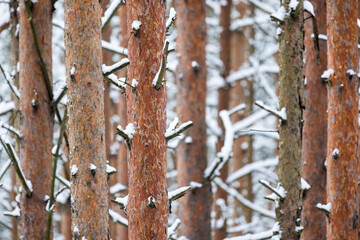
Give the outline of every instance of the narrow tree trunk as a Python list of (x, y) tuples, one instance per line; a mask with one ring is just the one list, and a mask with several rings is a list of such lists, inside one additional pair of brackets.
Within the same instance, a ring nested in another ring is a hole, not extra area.
[[(45, 83), (45, 78), (40, 65), (39, 56), (36, 47), (33, 34), (30, 27), (29, 18), (25, 8), (24, 1), (22, 0), (20, 10), (20, 33), (19, 37), (20, 47), (20, 92), (21, 96), (20, 103), (21, 108), (20, 123), (20, 128), (22, 135), (20, 150), (21, 165), (26, 177), (32, 183), (33, 191), (31, 198), (27, 196), (23, 190), (21, 201), (21, 214), (20, 223), (21, 235), (26, 239), (44, 239), (46, 234), (47, 217), (45, 197), (49, 193), (50, 187), (52, 163), (52, 147), (54, 115), (50, 105), (51, 101), (50, 96)], [(33, 3), (31, 11), (32, 17), (43, 58), (45, 62), (47, 71), (51, 82), (52, 64), (51, 48), (52, 28), (52, 2), (49, 0)]]
[[(327, 127), (327, 92), (326, 83), (320, 80), (323, 73), (327, 68), (327, 50), (326, 41), (319, 39), (319, 49), (318, 56), (314, 43), (314, 38), (310, 36), (314, 33), (312, 20), (308, 18), (305, 22), (305, 75), (307, 82), (305, 90), (306, 106), (304, 113), (303, 139), (302, 152), (303, 159), (302, 164), (302, 177), (309, 183), (311, 187), (303, 204), (303, 216), (302, 218), (304, 229), (300, 238), (304, 240), (326, 240), (326, 218), (325, 214), (315, 208), (317, 203), (324, 203), (326, 200), (326, 168), (324, 164), (326, 157)], [(319, 34), (326, 34), (326, 0), (316, 0), (311, 2), (314, 7), (318, 30)]]
[[(358, 36), (357, 21), (357, 0), (335, 0), (333, 1), (327, 1), (328, 68), (334, 71), (328, 82), (328, 132), (327, 155), (327, 200), (331, 205), (331, 210), (329, 216), (329, 222), (327, 229), (327, 239), (358, 239), (358, 214), (359, 202), (357, 192), (358, 177), (356, 177), (358, 173), (358, 80), (356, 74), (358, 71), (358, 57), (357, 40)], [(354, 75), (350, 74), (352, 70), (356, 73)]]
[(300, 182), (301, 172), (301, 140), (302, 102), (303, 66), (303, 58), (302, 54), (303, 48), (303, 1), (299, 0), (296, 10), (290, 10), (289, 4), (290, 0), (286, 0), (282, 5), (289, 14), (280, 25), (283, 31), (279, 37), (279, 64), (280, 68), (279, 77), (280, 84), (279, 88), (280, 102), (280, 109), (285, 108), (287, 118), (280, 121), (279, 128), (280, 141), (279, 142), (279, 164), (278, 169), (279, 181), (279, 185), (285, 189), (286, 195), (283, 200), (279, 199), (279, 204), (276, 210), (276, 219), (279, 223), (282, 232), (281, 239), (299, 239), (300, 233), (295, 228), (301, 224), (299, 220), (301, 212), (301, 186)]
[[(128, 165), (127, 161), (128, 157), (126, 142), (122, 141), (119, 146), (117, 158), (117, 171), (118, 169), (117, 178), (117, 182), (125, 186), (128, 186)], [(126, 5), (122, 5), (119, 10), (120, 24), (120, 46), (126, 46), (128, 37), (127, 32), (127, 24)], [(126, 99), (125, 95), (121, 94), (119, 101), (117, 104), (117, 113), (119, 117), (120, 122), (118, 123), (122, 126), (127, 126), (127, 116)], [(116, 229), (117, 235), (115, 236), (115, 240), (128, 240), (128, 228), (117, 223)], [(126, 70), (121, 72), (121, 77), (126, 77)], [(121, 215), (126, 218), (128, 217), (121, 210)], [(126, 196), (127, 191), (122, 194), (122, 197)]]
[(190, 120), (194, 122), (194, 127), (184, 135), (192, 137), (192, 144), (187, 144), (182, 140), (177, 150), (178, 170), (178, 182), (179, 186), (184, 186), (193, 181), (203, 184), (202, 188), (195, 189), (179, 200), (179, 216), (181, 220), (181, 224), (179, 228), (179, 235), (183, 235), (190, 239), (211, 239), (211, 232), (210, 217), (212, 197), (210, 183), (203, 176), (207, 164), (206, 127), (205, 119), (206, 101), (206, 79), (207, 71), (205, 55), (206, 37), (206, 30), (205, 17), (206, 13), (204, 0), (194, 0), (190, 1), (178, 1), (176, 10), (178, 14), (177, 23), (177, 45), (179, 54), (178, 75), (179, 77), (178, 82), (179, 90), (177, 94), (178, 103), (177, 110), (180, 122), (184, 122)]
[[(74, 0), (65, 0), (65, 38), (67, 83), (69, 88), (68, 93), (69, 127), (69, 132), (71, 180), (72, 212), (72, 232), (75, 239), (82, 237), (98, 239), (109, 239), (108, 204), (108, 189), (106, 167), (104, 112), (104, 90), (103, 77), (101, 68), (102, 60), (101, 35), (101, 17), (102, 11), (99, 1), (91, 0), (86, 1)], [(95, 171), (90, 170), (90, 164), (96, 165)]]
[[(168, 201), (166, 183), (166, 152), (167, 148), (164, 134), (166, 130), (166, 88), (165, 84), (156, 90), (152, 82), (160, 68), (164, 45), (165, 35), (165, 15), (166, 5), (164, 1), (152, 0), (141, 2), (134, 0), (127, 0), (127, 9), (128, 35), (131, 35), (128, 46), (130, 65), (128, 69), (128, 78), (131, 82), (134, 78), (138, 83), (136, 89), (127, 88), (127, 100), (128, 122), (134, 124), (135, 132), (131, 141), (131, 147), (129, 165), (129, 195), (127, 208), (129, 224), (129, 240), (148, 239), (154, 239), (163, 240), (167, 239)], [(132, 23), (136, 20), (141, 22), (140, 30), (132, 29)]]
[[(19, 21), (18, 11), (13, 11), (10, 9), (18, 9), (18, 5), (19, 5), (17, 0), (11, 0), (9, 6), (10, 17), (11, 27), (10, 31), (11, 37), (10, 52), (11, 70), (15, 74), (13, 78), (13, 84), (19, 89), (19, 73), (18, 69), (19, 55), (19, 46), (18, 31), (16, 31)], [(16, 173), (14, 169), (15, 168), (11, 168), (11, 184), (12, 186), (10, 194), (10, 202), (15, 201), (16, 195), (16, 187), (17, 183), (16, 178)], [(11, 235), (12, 239), (18, 239), (18, 218), (12, 218), (11, 221), (12, 228), (11, 231)], [(11, 120), (12, 125), (18, 130), (20, 126), (20, 120), (19, 115), (17, 111), (13, 111), (12, 115)], [(19, 108), (19, 99), (12, 93), (11, 97), (14, 102), (17, 110)], [(19, 143), (19, 139), (16, 139), (15, 149), (18, 154), (20, 149)], [(15, 138), (17, 136), (12, 136)]]
[[(222, 29), (220, 36), (220, 59), (223, 64), (221, 71), (221, 75), (224, 80), (224, 85), (218, 89), (218, 113), (223, 110), (228, 110), (229, 106), (230, 94), (230, 86), (226, 83), (225, 79), (229, 74), (231, 65), (230, 50), (230, 43), (231, 39), (230, 24), (231, 20), (230, 16), (232, 5), (232, 0), (226, 0), (225, 4), (221, 3), (220, 18), (220, 26)], [(215, 194), (215, 220), (214, 233), (213, 240), (221, 240), (227, 237), (227, 222), (225, 217), (222, 211), (220, 206), (224, 204), (227, 205), (227, 193), (222, 189), (218, 188)], [(218, 114), (218, 125), (221, 126), (222, 131), (222, 135), (218, 137), (216, 148), (217, 152), (220, 152), (224, 144), (225, 129), (222, 123), (221, 119)], [(220, 172), (220, 177), (224, 182), (228, 176), (228, 162), (223, 167)]]

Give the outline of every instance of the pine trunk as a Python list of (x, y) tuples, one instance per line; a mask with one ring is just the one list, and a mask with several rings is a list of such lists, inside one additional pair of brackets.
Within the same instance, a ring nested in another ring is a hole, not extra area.
[[(20, 95), (21, 93), (20, 106), (21, 111), (20, 118), (20, 129), (22, 136), (20, 144), (20, 153), (21, 165), (27, 180), (31, 181), (33, 189), (32, 197), (27, 197), (25, 191), (23, 191), (21, 201), (21, 207), (20, 228), (23, 239), (44, 239), (46, 234), (47, 216), (45, 197), (49, 193), (50, 187), (52, 163), (52, 156), (51, 152), (52, 148), (54, 116), (50, 104), (52, 100), (45, 84), (45, 78), (40, 65), (39, 56), (31, 29), (28, 15), (23, 0), (22, 0), (20, 10), (20, 33), (19, 37), (20, 51)], [(51, 83), (52, 63), (52, 50), (51, 46), (52, 30), (52, 4), (50, 0), (32, 3), (31, 13), (37, 37), (40, 41), (38, 42), (46, 67)]]
[(303, 75), (303, 57), (302, 53), (303, 49), (303, 1), (300, 0), (295, 10), (291, 10), (289, 6), (290, 0), (285, 0), (282, 6), (286, 12), (290, 12), (280, 24), (283, 31), (279, 36), (279, 64), (280, 68), (279, 77), (280, 84), (279, 88), (280, 102), (280, 109), (285, 108), (286, 114), (286, 119), (280, 121), (279, 126), (279, 133), (280, 137), (279, 144), (279, 163), (278, 167), (279, 185), (285, 189), (286, 195), (283, 199), (279, 199), (279, 204), (276, 210), (276, 219), (280, 226), (282, 232), (281, 239), (299, 239), (301, 232), (297, 231), (296, 227), (300, 225), (301, 206), (302, 202), (300, 193), (301, 189), (300, 179), (301, 177), (301, 157), (302, 105)]
[[(129, 240), (148, 239), (166, 240), (167, 236), (168, 210), (169, 212), (166, 181), (166, 155), (167, 147), (164, 135), (166, 128), (166, 85), (162, 86), (157, 91), (152, 82), (160, 68), (164, 45), (165, 35), (165, 15), (166, 5), (164, 1), (154, 0), (143, 2), (132, 0), (127, 0), (127, 10), (128, 34), (130, 38), (128, 47), (130, 64), (128, 71), (128, 78), (131, 82), (135, 78), (139, 85), (133, 90), (127, 87), (127, 102), (128, 122), (134, 124), (135, 132), (131, 141), (129, 167), (129, 193), (127, 210), (129, 223)], [(132, 29), (132, 24), (135, 20), (141, 21), (140, 30)]]
[(327, 154), (327, 201), (332, 204), (329, 216), (329, 223), (327, 226), (327, 239), (358, 239), (358, 210), (359, 206), (358, 193), (358, 150), (358, 80), (356, 73), (358, 73), (358, 56), (357, 41), (358, 37), (357, 20), (357, 0), (336, 0), (327, 2), (328, 69), (333, 69), (333, 73), (328, 80), (328, 131)]
[[(127, 161), (128, 157), (127, 147), (125, 141), (121, 141), (118, 151), (117, 158), (117, 171), (118, 169), (117, 178), (117, 182), (125, 186), (128, 186), (128, 163)], [(127, 45), (127, 41), (128, 37), (127, 32), (127, 22), (126, 5), (122, 5), (119, 10), (120, 24), (120, 45), (124, 47)], [(119, 117), (119, 123), (122, 127), (127, 125), (127, 116), (126, 97), (123, 93), (119, 97), (119, 101), (117, 104), (117, 113)], [(117, 235), (115, 236), (115, 240), (128, 240), (128, 228), (117, 223), (116, 229)], [(119, 77), (126, 77), (126, 69), (125, 71), (121, 71)], [(122, 210), (120, 213), (124, 218), (128, 218), (127, 217)], [(121, 196), (123, 197), (127, 195), (127, 190)]]
[[(223, 110), (228, 110), (229, 106), (230, 94), (230, 86), (226, 83), (225, 79), (229, 74), (231, 65), (230, 50), (230, 43), (231, 39), (230, 24), (231, 19), (230, 16), (232, 5), (232, 0), (226, 0), (225, 3), (227, 4), (221, 4), (220, 17), (220, 26), (222, 29), (220, 36), (220, 59), (223, 64), (221, 71), (221, 75), (224, 80), (224, 85), (218, 89), (218, 113)], [(215, 220), (214, 233), (213, 240), (221, 240), (227, 237), (227, 224), (226, 217), (222, 212), (221, 205), (227, 205), (227, 192), (220, 188), (218, 188), (215, 194)], [(224, 140), (225, 130), (221, 119), (218, 114), (218, 125), (221, 126), (222, 131), (222, 135), (218, 137), (216, 146), (217, 152), (220, 152), (224, 144)], [(223, 167), (220, 172), (220, 178), (225, 182), (228, 175), (229, 165), (227, 162)]]
[[(326, 83), (321, 80), (321, 76), (327, 68), (327, 43), (323, 40), (319, 40), (319, 49), (317, 53), (314, 37), (310, 37), (314, 33), (312, 20), (308, 18), (305, 22), (305, 76), (307, 80), (305, 88), (306, 107), (304, 113), (303, 137), (302, 152), (302, 177), (310, 184), (311, 188), (307, 194), (303, 206), (303, 214), (302, 218), (304, 229), (301, 236), (303, 240), (326, 240), (326, 217), (324, 213), (315, 208), (316, 204), (326, 202), (326, 169), (325, 165), (327, 136), (327, 92)], [(316, 0), (311, 2), (314, 7), (317, 24), (318, 32), (320, 34), (326, 35), (326, 0)]]
[(211, 239), (211, 231), (210, 218), (212, 197), (210, 182), (203, 177), (207, 163), (206, 126), (205, 118), (206, 104), (206, 81), (207, 71), (205, 54), (206, 40), (206, 25), (205, 20), (206, 12), (204, 0), (194, 0), (190, 1), (178, 1), (176, 9), (177, 11), (177, 46), (179, 55), (178, 74), (177, 112), (180, 122), (193, 121), (194, 126), (191, 130), (186, 132), (185, 137), (189, 136), (193, 139), (191, 144), (187, 144), (183, 141), (181, 141), (177, 150), (178, 186), (186, 186), (192, 181), (198, 182), (204, 185), (200, 188), (196, 188), (179, 200), (179, 216), (181, 220), (181, 224), (179, 227), (179, 235), (183, 235), (190, 239)]
[[(90, 239), (109, 239), (108, 190), (106, 167), (104, 108), (104, 88), (103, 77), (101, 68), (102, 60), (101, 35), (101, 18), (102, 10), (99, 1), (91, 0), (85, 2), (78, 0), (65, 0), (65, 29), (66, 65), (68, 92), (69, 130), (71, 181), (72, 213), (72, 226), (73, 238), (77, 239), (83, 237)], [(91, 163), (96, 166), (95, 172), (90, 170)]]

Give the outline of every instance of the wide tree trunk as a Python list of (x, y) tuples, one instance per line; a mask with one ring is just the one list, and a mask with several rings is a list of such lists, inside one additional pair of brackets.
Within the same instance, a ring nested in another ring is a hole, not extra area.
[(166, 154), (167, 148), (164, 134), (166, 130), (166, 85), (162, 86), (157, 90), (153, 84), (153, 80), (156, 76), (161, 64), (166, 33), (165, 26), (166, 19), (165, 14), (166, 6), (165, 1), (151, 0), (145, 1), (127, 0), (127, 10), (128, 34), (130, 38), (128, 47), (130, 64), (128, 71), (128, 78), (132, 82), (134, 78), (138, 83), (134, 90), (128, 87), (126, 91), (127, 99), (128, 122), (134, 124), (135, 132), (130, 142), (129, 179), (129, 193), (127, 210), (129, 223), (129, 240), (148, 239), (167, 239), (167, 228), (169, 208), (168, 204), (166, 180)]
[[(117, 158), (117, 182), (125, 186), (128, 186), (128, 161), (127, 163), (128, 156), (127, 147), (125, 141), (121, 141), (118, 151)], [(120, 7), (118, 16), (120, 17), (120, 46), (126, 46), (128, 37), (127, 30), (127, 23), (126, 4)], [(117, 104), (117, 113), (119, 117), (119, 123), (122, 127), (127, 125), (127, 116), (126, 97), (123, 93), (119, 97), (119, 101)], [(128, 228), (117, 223), (116, 230), (117, 235), (112, 238), (118, 240), (128, 240)], [(124, 71), (120, 71), (120, 77), (126, 77), (126, 71), (124, 68)], [(121, 210), (121, 215), (126, 218), (128, 217)], [(126, 190), (122, 195), (122, 197), (126, 196), (127, 192)]]
[[(309, 19), (305, 21), (305, 74), (307, 81), (305, 88), (306, 107), (304, 113), (303, 137), (302, 150), (302, 177), (309, 183), (311, 187), (303, 204), (302, 225), (305, 227), (300, 238), (304, 240), (326, 240), (326, 218), (325, 214), (315, 208), (317, 203), (324, 203), (326, 200), (326, 168), (324, 164), (326, 157), (327, 129), (327, 92), (326, 83), (320, 80), (323, 73), (327, 68), (327, 43), (323, 40), (319, 40), (319, 52), (317, 52), (312, 35), (314, 33), (312, 20)], [(326, 35), (326, 0), (316, 0), (311, 2), (313, 3), (317, 23), (318, 33)]]
[[(24, 1), (22, 0), (20, 10), (20, 27), (19, 31), (20, 53), (19, 57), (20, 61), (20, 95), (21, 93), (20, 106), (21, 110), (20, 117), (20, 129), (22, 136), (20, 147), (20, 155), (21, 163), (25, 176), (32, 183), (33, 191), (31, 198), (27, 196), (23, 190), (21, 201), (21, 206), (20, 229), (23, 239), (44, 239), (46, 234), (47, 216), (45, 196), (49, 194), (51, 177), (52, 161), (52, 156), (51, 152), (52, 148), (54, 115), (51, 106), (51, 98), (46, 86), (44, 74), (40, 65), (39, 56), (31, 29), (28, 15), (25, 6)], [(51, 75), (52, 71), (52, 50), (51, 46), (52, 30), (52, 2), (48, 0), (32, 3), (31, 14), (38, 41), (50, 80), (52, 81)]]
[[(69, 132), (70, 155), (72, 210), (72, 226), (73, 238), (77, 239), (81, 237), (97, 239), (109, 239), (108, 195), (108, 189), (106, 167), (104, 108), (104, 88), (103, 77), (101, 68), (102, 60), (101, 35), (101, 18), (102, 10), (99, 1), (91, 0), (84, 1), (76, 0), (65, 0), (65, 26), (66, 66), (68, 90)], [(96, 170), (90, 171), (91, 163), (95, 166)]]
[(358, 37), (357, 20), (357, 0), (336, 0), (327, 2), (328, 69), (333, 69), (333, 73), (328, 80), (328, 131), (327, 154), (327, 201), (332, 204), (329, 216), (329, 223), (327, 226), (327, 239), (358, 239), (358, 210), (359, 206), (358, 193), (358, 107), (358, 78), (356, 74), (358, 71), (358, 56), (357, 41)]
[(189, 144), (181, 141), (177, 150), (178, 185), (183, 186), (187, 185), (192, 181), (198, 182), (204, 185), (200, 188), (196, 188), (179, 200), (179, 216), (181, 220), (181, 224), (179, 228), (179, 235), (183, 235), (190, 239), (211, 239), (211, 231), (210, 218), (212, 198), (210, 182), (203, 177), (207, 163), (206, 126), (205, 118), (206, 102), (206, 81), (207, 71), (205, 55), (206, 37), (206, 27), (205, 18), (206, 12), (204, 0), (194, 0), (190, 1), (178, 1), (176, 9), (178, 14), (177, 23), (177, 46), (179, 54), (178, 75), (178, 84), (179, 88), (177, 98), (178, 102), (177, 111), (180, 122), (185, 122), (190, 120), (194, 122), (194, 127), (185, 133), (186, 137), (191, 137), (193, 143)]
[[(230, 24), (231, 20), (230, 15), (232, 7), (232, 0), (226, 0), (225, 2), (226, 4), (221, 3), (220, 18), (220, 26), (222, 29), (220, 36), (220, 59), (223, 64), (221, 71), (221, 75), (223, 78), (223, 86), (218, 89), (218, 113), (223, 110), (228, 110), (229, 106), (230, 94), (230, 86), (226, 83), (225, 78), (229, 75), (231, 64), (231, 57), (230, 53), (231, 39)], [(222, 213), (221, 206), (223, 204), (227, 205), (227, 192), (220, 188), (218, 188), (215, 194), (215, 218), (214, 233), (213, 240), (221, 240), (227, 237), (227, 225), (226, 216)], [(222, 121), (219, 115), (218, 116), (217, 121), (222, 130), (222, 135), (218, 137), (216, 148), (217, 152), (220, 152), (224, 144), (225, 129), (223, 125)], [(227, 162), (223, 167), (220, 172), (220, 178), (225, 182), (228, 175), (229, 165)]]
[(282, 5), (286, 12), (290, 12), (279, 25), (283, 31), (279, 36), (279, 64), (280, 68), (279, 77), (280, 84), (279, 88), (280, 104), (280, 108), (285, 114), (279, 124), (279, 133), (280, 137), (279, 144), (279, 163), (278, 168), (279, 184), (286, 192), (279, 201), (279, 205), (276, 209), (276, 219), (280, 226), (282, 232), (281, 239), (299, 239), (301, 233), (295, 228), (301, 224), (299, 220), (301, 212), (301, 186), (300, 181), (301, 175), (301, 156), (302, 106), (304, 103), (302, 102), (303, 78), (303, 57), (302, 53), (303, 49), (303, 0), (299, 1), (295, 9), (291, 10), (289, 6), (290, 0), (286, 0)]

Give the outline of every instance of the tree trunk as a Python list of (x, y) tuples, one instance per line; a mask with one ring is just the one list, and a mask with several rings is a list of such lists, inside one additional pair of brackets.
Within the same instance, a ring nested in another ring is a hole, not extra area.
[[(221, 4), (220, 17), (220, 26), (222, 29), (220, 36), (220, 59), (223, 64), (221, 71), (221, 75), (224, 80), (224, 85), (218, 89), (218, 113), (223, 110), (228, 110), (229, 106), (230, 94), (230, 86), (226, 83), (225, 79), (229, 74), (231, 65), (230, 50), (230, 42), (231, 38), (230, 25), (231, 20), (230, 15), (232, 7), (232, 0), (226, 0), (225, 4)], [(223, 215), (221, 208), (223, 204), (227, 205), (227, 193), (222, 189), (218, 188), (215, 194), (215, 220), (214, 233), (213, 240), (221, 240), (227, 237), (227, 225), (226, 216)], [(221, 119), (218, 114), (218, 125), (221, 126), (222, 131), (222, 135), (218, 137), (216, 147), (217, 152), (220, 152), (224, 144), (224, 140), (225, 130)], [(229, 164), (227, 162), (223, 167), (220, 172), (220, 178), (225, 182), (228, 175)]]
[(286, 111), (286, 119), (280, 121), (279, 128), (280, 141), (279, 142), (279, 163), (278, 168), (279, 186), (285, 188), (286, 194), (283, 200), (279, 199), (279, 204), (276, 210), (276, 219), (279, 224), (282, 232), (281, 239), (299, 239), (301, 233), (295, 229), (301, 224), (299, 220), (301, 212), (301, 186), (300, 181), (301, 175), (301, 135), (302, 107), (303, 73), (303, 58), (302, 54), (303, 48), (303, 1), (299, 0), (296, 10), (290, 10), (289, 4), (290, 0), (285, 0), (282, 6), (289, 13), (280, 25), (283, 31), (279, 36), (279, 64), (280, 68), (279, 77), (280, 84), (279, 88), (280, 102), (280, 108)]
[[(303, 216), (302, 218), (304, 229), (300, 238), (304, 240), (326, 240), (326, 217), (324, 213), (315, 208), (317, 203), (324, 203), (326, 200), (326, 168), (324, 164), (326, 157), (327, 127), (327, 92), (326, 83), (320, 80), (323, 73), (327, 68), (327, 50), (326, 41), (319, 39), (319, 55), (317, 56), (314, 40), (314, 38), (310, 36), (314, 33), (311, 19), (305, 20), (305, 76), (307, 80), (307, 84), (305, 88), (306, 107), (304, 113), (303, 139), (302, 152), (303, 159), (302, 164), (302, 177), (309, 183), (311, 187), (303, 204)], [(319, 34), (326, 34), (326, 0), (311, 1), (314, 7), (318, 30)]]
[[(169, 208), (168, 203), (166, 181), (166, 154), (167, 148), (164, 134), (166, 130), (166, 89), (165, 85), (156, 90), (152, 82), (160, 68), (164, 45), (165, 35), (165, 15), (166, 5), (164, 1), (152, 0), (144, 2), (133, 0), (127, 0), (127, 10), (128, 34), (130, 38), (128, 47), (130, 64), (128, 71), (128, 79), (138, 81), (138, 86), (134, 89), (126, 88), (127, 100), (128, 122), (134, 124), (135, 132), (131, 141), (131, 147), (129, 165), (129, 195), (127, 208), (129, 224), (129, 240), (148, 239), (167, 240), (167, 225)], [(132, 30), (132, 23), (136, 20), (141, 22), (140, 28)]]
[[(69, 88), (68, 93), (69, 127), (69, 135), (71, 170), (72, 222), (72, 232), (75, 239), (82, 237), (97, 239), (109, 239), (108, 204), (108, 189), (106, 167), (104, 110), (104, 90), (103, 77), (101, 68), (102, 60), (101, 35), (101, 17), (102, 11), (99, 1), (91, 0), (85, 2), (78, 0), (65, 0), (65, 38), (67, 83)], [(90, 164), (96, 165), (95, 171), (90, 170)]]
[[(11, 11), (11, 9), (18, 9), (18, 5), (19, 5), (17, 0), (11, 0), (9, 4), (11, 28), (10, 29), (11, 38), (10, 51), (11, 71), (15, 73), (13, 80), (13, 84), (19, 89), (19, 69), (17, 68), (19, 60), (19, 43), (18, 34), (16, 30), (19, 20), (18, 11)], [(20, 122), (19, 115), (17, 111), (19, 108), (19, 100), (13, 93), (11, 96), (12, 100), (15, 104), (16, 108), (16, 111), (13, 111), (11, 118), (11, 123), (16, 129), (20, 129)], [(11, 168), (11, 183), (12, 187), (10, 193), (10, 202), (14, 202), (17, 194), (16, 189), (17, 184), (16, 177), (16, 173), (14, 169), (15, 168)], [(11, 223), (12, 227), (11, 232), (11, 239), (18, 239), (18, 218), (11, 218)], [(16, 139), (15, 148), (18, 155), (20, 151), (19, 139), (13, 136)]]
[(177, 95), (178, 103), (177, 110), (180, 122), (184, 122), (190, 120), (194, 122), (194, 126), (191, 130), (186, 132), (184, 136), (189, 136), (193, 139), (191, 144), (187, 144), (182, 140), (177, 150), (178, 170), (178, 186), (184, 186), (193, 181), (203, 184), (202, 188), (195, 189), (179, 200), (179, 216), (181, 220), (181, 224), (179, 228), (179, 233), (190, 239), (211, 239), (211, 233), (210, 216), (212, 199), (210, 182), (203, 177), (207, 163), (206, 126), (205, 118), (206, 102), (206, 79), (207, 71), (205, 55), (206, 37), (206, 29), (205, 18), (206, 12), (204, 0), (193, 0), (191, 1), (178, 1), (177, 6), (177, 46), (179, 54), (178, 75), (179, 76), (178, 83), (179, 89)]
[[(128, 157), (127, 147), (125, 141), (121, 141), (118, 151), (117, 160), (117, 171), (118, 169), (117, 178), (117, 182), (125, 186), (128, 186), (128, 165), (127, 161)], [(127, 24), (126, 5), (122, 5), (119, 10), (120, 24), (120, 46), (126, 46), (128, 37), (127, 32)], [(126, 99), (125, 95), (121, 94), (119, 98), (120, 98), (117, 104), (117, 113), (119, 117), (120, 122), (118, 123), (122, 126), (127, 126), (127, 116)], [(128, 228), (117, 223), (116, 229), (117, 235), (115, 236), (115, 240), (128, 240)], [(120, 72), (121, 76), (119, 77), (126, 77), (126, 70)], [(127, 217), (122, 210), (120, 213), (124, 218), (128, 218)], [(127, 191), (122, 194), (122, 197), (126, 196)]]
[[(21, 96), (20, 103), (21, 108), (20, 123), (20, 128), (22, 135), (20, 150), (21, 165), (26, 177), (32, 183), (33, 191), (31, 198), (27, 196), (23, 190), (21, 201), (21, 214), (20, 223), (21, 235), (26, 239), (44, 239), (46, 234), (47, 216), (45, 195), (49, 194), (51, 177), (52, 161), (52, 147), (54, 115), (50, 105), (51, 101), (50, 96), (45, 83), (45, 78), (40, 65), (39, 56), (36, 47), (33, 34), (30, 27), (29, 18), (25, 8), (24, 1), (22, 0), (20, 10), (20, 32), (19, 38), (20, 46), (20, 92)], [(31, 10), (32, 18), (42, 54), (51, 83), (52, 63), (51, 47), (52, 29), (52, 2), (48, 0), (34, 3)]]
[[(358, 239), (358, 213), (359, 203), (357, 194), (358, 174), (358, 101), (358, 78), (356, 74), (358, 71), (358, 57), (357, 40), (358, 36), (357, 21), (357, 0), (336, 0), (327, 2), (328, 65), (328, 69), (333, 69), (334, 73), (330, 77), (328, 81), (328, 131), (327, 154), (327, 200), (331, 205), (331, 210), (329, 216), (329, 223), (327, 226), (327, 239)], [(352, 70), (356, 73), (354, 75), (350, 74)]]

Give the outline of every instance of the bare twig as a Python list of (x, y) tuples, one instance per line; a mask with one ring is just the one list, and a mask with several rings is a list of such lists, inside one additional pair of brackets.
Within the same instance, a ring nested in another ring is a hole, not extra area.
[(156, 90), (159, 90), (162, 85), (164, 76), (166, 70), (167, 56), (168, 52), (169, 42), (168, 40), (165, 40), (165, 44), (163, 50), (162, 61), (161, 59), (160, 67), (157, 73), (154, 78), (153, 82), (152, 83)]
[(10, 88), (10, 89), (18, 100), (20, 98), (20, 94), (18, 90), (12, 83), (10, 79), (8, 79), (8, 77), (5, 72), (1, 64), (0, 65), (0, 69), (6, 81)]

